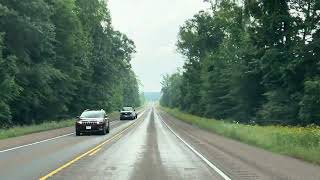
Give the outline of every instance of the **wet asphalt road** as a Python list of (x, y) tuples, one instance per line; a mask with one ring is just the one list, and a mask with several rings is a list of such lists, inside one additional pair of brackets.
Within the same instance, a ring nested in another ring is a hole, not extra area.
[(102, 149), (94, 155), (84, 157), (84, 158), (68, 168), (53, 176), (52, 179), (115, 179), (124, 180), (128, 179), (139, 180), (147, 180), (151, 179), (155, 180), (172, 179), (222, 179), (218, 174), (211, 169), (198, 157), (172, 134), (169, 130), (154, 113), (154, 110), (149, 110), (144, 119), (140, 122), (141, 124), (133, 129), (119, 140), (113, 144), (102, 147)]
[(60, 138), (10, 151), (2, 152), (1, 145), (4, 141), (0, 141), (0, 180), (13, 179), (72, 179), (95, 179), (140, 180), (185, 179), (218, 180), (222, 179), (245, 180), (250, 179), (291, 180), (314, 180), (320, 180), (320, 166), (315, 165), (289, 157), (276, 154), (229, 139), (205, 131), (177, 120), (162, 111), (150, 106), (140, 113), (136, 121), (112, 121), (110, 134), (103, 136), (98, 135), (77, 137), (73, 134)]

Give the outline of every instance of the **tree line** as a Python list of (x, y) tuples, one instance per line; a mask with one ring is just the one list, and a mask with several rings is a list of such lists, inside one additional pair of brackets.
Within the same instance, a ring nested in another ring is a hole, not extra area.
[(0, 128), (23, 124), (40, 123), (46, 120), (60, 119), (76, 115), (85, 109), (95, 109), (102, 108), (109, 112), (118, 108), (123, 105), (139, 106), (140, 100), (137, 79), (130, 65), (130, 61), (135, 50), (134, 42), (121, 32), (114, 30), (111, 23), (111, 16), (105, 1), (97, 0), (0, 0)]
[(176, 108), (197, 115), (219, 119), (223, 119), (245, 123), (300, 125), (320, 124), (320, 0), (284, 0), (280, 1), (268, 0), (243, 0), (239, 1), (223, 0), (213, 2), (205, 0), (212, 3), (212, 9), (199, 12), (181, 26), (177, 46), (178, 51), (186, 58), (183, 68), (174, 74), (164, 76), (162, 84), (162, 94), (161, 105)]

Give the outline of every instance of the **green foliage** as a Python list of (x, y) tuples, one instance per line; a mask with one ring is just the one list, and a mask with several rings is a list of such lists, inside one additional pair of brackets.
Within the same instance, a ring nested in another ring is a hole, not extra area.
[(95, 0), (90, 1), (84, 0), (2, 0), (0, 4), (0, 114), (0, 127), (5, 127), (17, 124), (23, 124), (40, 123), (47, 119), (54, 119), (69, 116), (73, 116), (88, 108), (95, 109), (104, 109), (109, 112), (116, 109), (125, 104), (130, 104), (136, 106), (140, 105), (137, 79), (130, 66), (130, 61), (135, 49), (134, 43), (125, 35), (112, 29), (110, 13), (105, 1)]
[(17, 72), (16, 61), (16, 57), (13, 56), (3, 57), (3, 34), (0, 34), (0, 93), (0, 127), (8, 126), (8, 125), (12, 124), (12, 112), (10, 106), (7, 104), (11, 101), (19, 94), (20, 88), (16, 83), (15, 76)]
[(147, 101), (146, 100), (145, 94), (142, 92), (142, 94), (141, 92), (139, 96), (140, 98), (140, 102), (141, 106), (145, 105)]
[(162, 84), (163, 88), (162, 89), (163, 94), (161, 99), (160, 102), (161, 105), (169, 107), (177, 107), (179, 106), (178, 102), (182, 99), (180, 87), (182, 86), (182, 76), (180, 73), (176, 73), (170, 76), (165, 76), (163, 81)]
[(316, 124), (320, 124), (320, 80), (318, 77), (317, 79), (308, 81), (305, 82), (305, 93), (303, 97), (301, 103), (300, 101), (300, 106), (301, 106), (299, 114), (301, 119), (307, 124), (311, 124), (312, 123)]
[(304, 1), (294, 0), (276, 1), (254, 0), (246, 0), (238, 4), (230, 0), (221, 0), (212, 5), (212, 10), (200, 12), (186, 22), (180, 29), (177, 45), (178, 50), (185, 56), (186, 60), (182, 72), (178, 72), (180, 81), (174, 81), (176, 74), (164, 76), (161, 105), (172, 107), (177, 107), (190, 113), (207, 117), (221, 119), (232, 119), (244, 123), (254, 123), (266, 124), (270, 123), (281, 124), (304, 125), (312, 123), (319, 124), (318, 79), (320, 72), (319, 54), (320, 50), (320, 16), (319, 12), (320, 8), (319, 0)]

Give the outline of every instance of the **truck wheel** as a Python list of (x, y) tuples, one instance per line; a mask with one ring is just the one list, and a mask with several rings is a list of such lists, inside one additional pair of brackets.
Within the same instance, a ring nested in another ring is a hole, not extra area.
[(76, 131), (76, 136), (80, 136), (80, 132), (78, 131)]

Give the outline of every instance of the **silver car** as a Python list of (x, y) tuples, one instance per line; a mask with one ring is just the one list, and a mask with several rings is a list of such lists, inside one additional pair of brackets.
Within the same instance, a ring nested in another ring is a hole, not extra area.
[(133, 120), (137, 118), (137, 114), (134, 108), (132, 107), (123, 107), (120, 111), (120, 120)]

